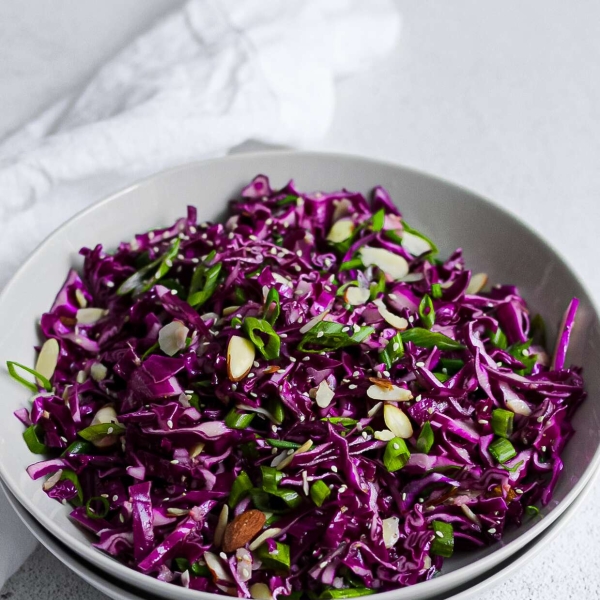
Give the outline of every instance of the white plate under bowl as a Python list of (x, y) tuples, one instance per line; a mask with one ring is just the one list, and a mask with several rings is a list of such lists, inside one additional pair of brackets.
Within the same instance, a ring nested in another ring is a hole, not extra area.
[[(0, 359), (32, 364), (34, 360), (33, 346), (39, 342), (36, 325), (42, 313), (49, 308), (69, 268), (81, 266), (78, 249), (101, 242), (108, 250), (138, 233), (168, 224), (185, 213), (186, 204), (196, 204), (200, 221), (222, 218), (228, 200), (238, 195), (241, 187), (260, 171), (271, 177), (274, 186), (281, 186), (293, 177), (301, 190), (335, 190), (343, 187), (366, 193), (377, 184), (385, 186), (410, 223), (435, 239), (443, 256), (462, 246), (469, 268), (488, 273), (491, 281), (517, 284), (534, 312), (541, 312), (548, 324), (549, 339), (553, 339), (565, 307), (574, 295), (581, 299), (577, 324), (572, 337), (568, 360), (583, 366), (590, 398), (582, 404), (573, 421), (577, 432), (563, 453), (564, 469), (551, 503), (543, 509), (544, 519), (507, 532), (502, 543), (445, 561), (443, 575), (410, 588), (379, 594), (377, 600), (424, 600), (468, 582), (490, 570), (536, 538), (569, 507), (585, 486), (600, 461), (600, 368), (600, 328), (597, 311), (580, 281), (549, 245), (514, 217), (478, 195), (434, 177), (394, 165), (356, 157), (313, 153), (277, 152), (229, 157), (188, 165), (159, 174), (110, 197), (83, 211), (52, 234), (26, 261), (0, 295)], [(0, 376), (0, 476), (17, 499), (45, 529), (94, 566), (135, 587), (170, 600), (196, 599), (217, 600), (218, 596), (179, 588), (129, 569), (91, 547), (91, 538), (67, 518), (70, 509), (48, 498), (38, 482), (31, 481), (24, 470), (34, 459), (22, 440), (22, 426), (13, 418), (13, 410), (28, 405), (28, 394), (4, 372)]]
[[(0, 487), (23, 522), (43, 546), (62, 562), (68, 568), (97, 590), (114, 600), (160, 600), (157, 596), (140, 591), (109, 576), (95, 568), (72, 552), (63, 544), (51, 535), (21, 506), (13, 495), (0, 483)], [(571, 516), (577, 513), (593, 487), (593, 482), (590, 482), (562, 516), (560, 517), (533, 541), (488, 572), (486, 572), (465, 586), (451, 590), (431, 600), (472, 600), (483, 597), (484, 592), (488, 592), (528, 563), (552, 541), (564, 527)]]

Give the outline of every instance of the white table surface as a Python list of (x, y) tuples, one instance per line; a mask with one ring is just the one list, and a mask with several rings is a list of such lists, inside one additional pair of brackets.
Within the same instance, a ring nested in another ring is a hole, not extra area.
[[(397, 0), (405, 21), (401, 41), (393, 56), (370, 71), (339, 82), (337, 115), (330, 132), (315, 148), (355, 153), (397, 162), (440, 175), (490, 197), (523, 219), (552, 242), (587, 283), (596, 298), (600, 300), (600, 275), (597, 271), (600, 175), (600, 3), (596, 0), (505, 0), (495, 3), (478, 0)], [(0, 11), (0, 137), (17, 127), (61, 94), (82, 84), (98, 65), (165, 11), (180, 3), (172, 0), (27, 0), (1, 0)], [(600, 488), (598, 484), (579, 513), (555, 541), (519, 573), (492, 592), (496, 600), (548, 600), (600, 598)], [(42, 549), (38, 550), (0, 592), (0, 599), (101, 600), (101, 596)]]

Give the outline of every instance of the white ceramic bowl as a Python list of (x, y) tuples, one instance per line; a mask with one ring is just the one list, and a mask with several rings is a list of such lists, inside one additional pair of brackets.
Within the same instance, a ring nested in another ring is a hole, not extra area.
[[(426, 599), (468, 582), (494, 567), (537, 537), (564, 512), (585, 487), (600, 460), (600, 419), (598, 391), (600, 384), (600, 326), (597, 313), (585, 289), (555, 251), (516, 218), (473, 193), (433, 177), (397, 166), (355, 157), (311, 153), (279, 152), (243, 155), (188, 165), (159, 175), (131, 187), (82, 212), (50, 236), (25, 263), (0, 295), (0, 359), (32, 364), (34, 360), (33, 346), (38, 342), (36, 323), (42, 313), (49, 308), (69, 268), (80, 264), (78, 248), (102, 242), (108, 249), (140, 232), (172, 222), (184, 213), (187, 203), (198, 206), (199, 220), (219, 219), (224, 213), (226, 204), (257, 172), (267, 173), (277, 187), (293, 177), (301, 190), (334, 190), (342, 187), (367, 193), (377, 183), (386, 187), (411, 224), (435, 238), (443, 256), (462, 246), (469, 268), (489, 273), (491, 281), (518, 284), (533, 310), (542, 313), (549, 326), (549, 339), (553, 339), (563, 312), (573, 295), (581, 299), (577, 323), (570, 346), (569, 361), (583, 366), (590, 398), (582, 405), (573, 421), (577, 432), (564, 453), (564, 470), (551, 503), (542, 511), (545, 519), (529, 522), (518, 530), (508, 532), (501, 544), (446, 560), (443, 576), (411, 587), (378, 595), (379, 600)], [(22, 428), (12, 415), (14, 410), (27, 404), (28, 394), (3, 372), (0, 381), (0, 474), (10, 491), (41, 525), (87, 561), (107, 573), (142, 590), (170, 599), (202, 598), (216, 600), (217, 596), (187, 590), (161, 582), (125, 567), (91, 547), (89, 536), (68, 520), (68, 508), (47, 498), (39, 482), (31, 481), (24, 470), (34, 459), (21, 438)]]

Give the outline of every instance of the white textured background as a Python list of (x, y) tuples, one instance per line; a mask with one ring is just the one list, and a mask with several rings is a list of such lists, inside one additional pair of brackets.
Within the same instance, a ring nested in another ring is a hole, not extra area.
[[(317, 149), (348, 152), (386, 159), (434, 173), (488, 196), (524, 219), (553, 243), (587, 282), (595, 297), (600, 300), (598, 233), (600, 226), (600, 6), (599, 0), (505, 0), (495, 3), (478, 0), (397, 0), (405, 21), (401, 41), (393, 56), (370, 72), (339, 82), (338, 107), (333, 127)], [(29, 0), (1, 0), (0, 5), (0, 138), (66, 92), (82, 84), (95, 68), (167, 10), (180, 3), (176, 0)], [(557, 539), (515, 576), (491, 592), (496, 600), (559, 600), (600, 598), (600, 488), (598, 484), (586, 503)], [(0, 599), (101, 600), (100, 595), (70, 573), (45, 551), (40, 549), (0, 592)]]

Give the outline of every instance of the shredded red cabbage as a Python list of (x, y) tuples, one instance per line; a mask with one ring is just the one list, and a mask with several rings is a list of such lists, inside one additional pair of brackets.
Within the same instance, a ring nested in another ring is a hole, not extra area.
[(244, 189), (224, 224), (197, 223), (194, 207), (171, 227), (140, 234), (111, 254), (99, 247), (83, 250), (83, 273), (70, 272), (50, 311), (40, 321), (46, 339), (34, 373), (47, 379), (23, 382), (36, 391), (30, 411), (17, 410), (30, 450), (49, 457), (27, 469), (32, 478), (48, 477), (43, 487), (52, 498), (73, 504), (72, 518), (97, 536), (96, 547), (142, 573), (194, 589), (248, 597), (347, 598), (407, 586), (433, 577), (453, 550), (469, 550), (499, 541), (508, 526), (518, 526), (536, 504), (547, 504), (562, 468), (560, 454), (573, 432), (571, 417), (585, 396), (580, 367), (565, 367), (565, 356), (578, 302), (574, 299), (561, 326), (553, 366), (546, 355), (543, 321), (531, 315), (514, 285), (487, 286), (487, 276), (466, 270), (460, 250), (441, 261), (432, 242), (405, 222), (384, 188), (375, 188), (371, 202), (354, 192), (304, 194), (291, 183), (276, 191), (261, 174)]

